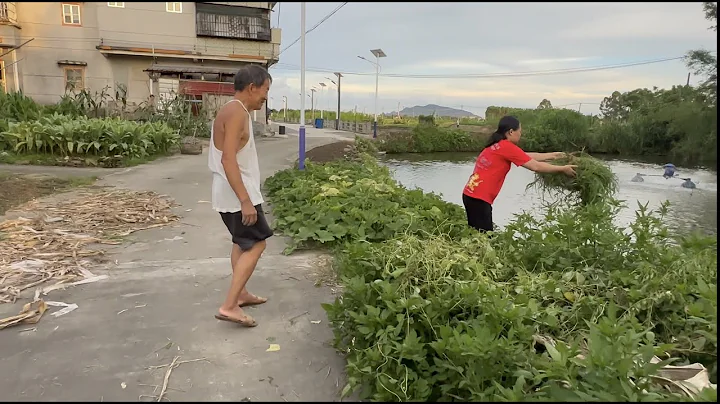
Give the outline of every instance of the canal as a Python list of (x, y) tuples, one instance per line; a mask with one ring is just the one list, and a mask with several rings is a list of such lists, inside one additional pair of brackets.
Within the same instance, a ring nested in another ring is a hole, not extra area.
[[(664, 200), (671, 203), (666, 220), (668, 227), (677, 232), (684, 233), (695, 230), (716, 234), (717, 230), (717, 172), (704, 169), (693, 169), (678, 167), (677, 173), (683, 178), (691, 178), (696, 185), (695, 190), (681, 187), (682, 180), (678, 178), (665, 179), (661, 176), (663, 172), (662, 162), (639, 161), (604, 158), (618, 179), (618, 191), (616, 198), (624, 201), (624, 206), (617, 218), (619, 225), (626, 225), (634, 219), (638, 203), (647, 204), (649, 208), (657, 208)], [(462, 190), (472, 171), (477, 154), (433, 153), (429, 154), (399, 154), (385, 156), (382, 160), (391, 170), (397, 181), (409, 188), (419, 188), (425, 191), (440, 194), (446, 201), (462, 205)], [(493, 206), (493, 216), (496, 224), (502, 226), (508, 223), (514, 215), (526, 211), (538, 217), (544, 200), (552, 200), (553, 196), (544, 194), (535, 188), (525, 189), (534, 179), (534, 173), (524, 168), (513, 166), (508, 174), (504, 185)], [(631, 182), (636, 173), (645, 174), (643, 182)]]

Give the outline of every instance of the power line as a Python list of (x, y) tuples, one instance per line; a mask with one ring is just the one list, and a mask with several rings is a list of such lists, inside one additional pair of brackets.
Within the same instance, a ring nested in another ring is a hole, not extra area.
[[(456, 79), (479, 78), (512, 77), (527, 77), (574, 73), (607, 70), (630, 67), (660, 63), (684, 59), (684, 56), (665, 58), (611, 65), (606, 65), (576, 68), (557, 69), (536, 71), (514, 72), (488, 73), (452, 74), (412, 74), (390, 73), (380, 74), (380, 76), (392, 78), (439, 78)], [(345, 75), (370, 76), (374, 76), (376, 73), (343, 72), (338, 69), (316, 68), (306, 68), (306, 71), (321, 73), (330, 73), (340, 71)], [(298, 70), (300, 67), (283, 63), (279, 63), (273, 67), (282, 70)]]
[[(324, 22), (328, 19), (348, 3), (349, 2), (344, 2), (339, 6), (334, 9), (334, 10), (324, 17), (317, 23), (311, 28), (304, 33), (307, 34), (311, 32), (321, 25)], [(300, 41), (301, 37), (299, 37), (289, 45), (279, 52), (278, 56), (284, 52), (295, 44), (299, 41)]]

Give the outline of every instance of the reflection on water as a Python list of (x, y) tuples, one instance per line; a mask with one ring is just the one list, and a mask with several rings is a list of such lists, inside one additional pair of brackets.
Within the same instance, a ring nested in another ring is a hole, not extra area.
[[(665, 199), (671, 203), (666, 222), (671, 229), (683, 232), (698, 230), (711, 233), (717, 233), (717, 173), (703, 169), (686, 169), (679, 167), (676, 171), (681, 178), (691, 178), (698, 188), (692, 190), (681, 187), (682, 180), (678, 178), (665, 179), (661, 176), (663, 172), (662, 163), (653, 164), (605, 158), (607, 162), (617, 177), (619, 188), (617, 198), (624, 201), (626, 206), (619, 215), (617, 224), (626, 225), (634, 219), (638, 201), (652, 209), (657, 208)], [(390, 168), (399, 182), (409, 188), (420, 188), (425, 191), (441, 194), (446, 201), (462, 205), (462, 190), (472, 171), (476, 154), (414, 154), (389, 156), (383, 160)], [(536, 215), (540, 212), (543, 195), (536, 189), (525, 189), (534, 179), (534, 173), (524, 168), (514, 166), (508, 174), (504, 185), (493, 206), (494, 221), (501, 226), (509, 222), (515, 214), (527, 211)], [(630, 182), (637, 173), (656, 175), (644, 177), (645, 182)]]

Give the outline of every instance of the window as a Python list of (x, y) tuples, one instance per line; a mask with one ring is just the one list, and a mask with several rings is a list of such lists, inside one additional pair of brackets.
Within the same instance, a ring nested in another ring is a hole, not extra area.
[(65, 89), (68, 91), (78, 91), (84, 89), (84, 68), (78, 67), (65, 67), (64, 69)]
[(124, 2), (108, 2), (108, 7), (120, 8), (124, 8)]
[(176, 13), (182, 13), (182, 2), (166, 2), (166, 10), (167, 12)]
[(63, 23), (65, 25), (81, 25), (80, 6), (79, 4), (71, 3), (62, 3)]

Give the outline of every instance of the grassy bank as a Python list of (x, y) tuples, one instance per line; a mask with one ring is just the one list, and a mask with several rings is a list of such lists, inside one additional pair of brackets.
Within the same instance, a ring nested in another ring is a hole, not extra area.
[[(336, 251), (336, 269), (343, 285), (343, 296), (325, 307), (335, 332), (337, 347), (347, 355), (348, 384), (343, 392), (359, 389), (372, 401), (483, 401), (487, 400), (634, 401), (688, 400), (659, 386), (653, 376), (664, 363), (702, 362), (711, 369), (712, 379), (716, 379), (717, 331), (717, 238), (691, 237), (676, 241), (662, 225), (662, 212), (649, 212), (641, 208), (634, 223), (626, 229), (613, 225), (617, 202), (548, 206), (541, 221), (523, 213), (497, 233), (492, 241), (466, 227), (463, 209), (434, 195), (403, 188), (371, 157), (362, 154), (357, 161), (339, 161), (323, 164), (308, 163), (304, 172), (291, 169), (279, 172), (265, 182), (279, 232), (292, 237), (291, 249), (322, 245)], [(702, 399), (715, 400), (715, 391), (704, 391)], [(649, 363), (654, 355), (664, 360), (659, 366)]]
[[(645, 105), (643, 110), (618, 118), (586, 116), (575, 111), (563, 109), (545, 109), (527, 110), (491, 107), (503, 113), (517, 116), (522, 123), (523, 131), (520, 146), (527, 151), (544, 152), (584, 150), (591, 153), (627, 156), (665, 156), (680, 164), (717, 164), (717, 107), (704, 107), (698, 103), (688, 101), (652, 106)], [(434, 125), (419, 125), (414, 128), (381, 132), (379, 147), (389, 153), (470, 151), (477, 152), (482, 149), (490, 132), (494, 130), (498, 117), (492, 114), (485, 125), (488, 130), (474, 133), (464, 129)], [(679, 93), (683, 89), (674, 89)], [(669, 96), (661, 94), (655, 97)]]
[(487, 142), (489, 131), (477, 132), (472, 132), (452, 127), (444, 127), (434, 124), (422, 124), (402, 129), (398, 128), (384, 128), (380, 130), (377, 144), (379, 149), (388, 153), (417, 153), (440, 152), (477, 152), (482, 149)]

